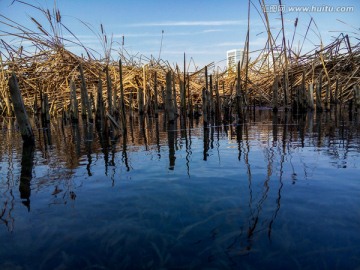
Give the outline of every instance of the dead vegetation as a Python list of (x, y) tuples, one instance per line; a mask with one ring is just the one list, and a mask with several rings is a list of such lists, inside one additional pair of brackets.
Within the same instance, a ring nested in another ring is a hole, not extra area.
[[(31, 43), (30, 50), (19, 43), (10, 44), (1, 39), (0, 106), (0, 115), (11, 115), (12, 110), (8, 92), (8, 81), (13, 71), (16, 74), (26, 107), (34, 112), (39, 107), (41, 96), (47, 93), (50, 105), (50, 114), (54, 116), (68, 110), (70, 103), (70, 80), (74, 80), (77, 90), (77, 97), (80, 101), (80, 86), (79, 65), (83, 67), (88, 92), (95, 96), (99, 80), (103, 81), (103, 97), (106, 103), (108, 97), (107, 93), (109, 85), (105, 74), (107, 68), (111, 81), (115, 103), (120, 97), (120, 79), (118, 62), (111, 59), (112, 39), (108, 37), (102, 25), (100, 33), (96, 33), (103, 47), (103, 57), (94, 57), (95, 52), (84, 46), (81, 42), (62, 22), (60, 11), (54, 6), (53, 10), (43, 9), (21, 1), (16, 1), (42, 12), (48, 23), (46, 27), (39, 23), (35, 18), (30, 18), (36, 27), (36, 31), (21, 25), (2, 15), (0, 23), (13, 30), (12, 32), (1, 31), (3, 35)], [(360, 76), (359, 65), (360, 61), (359, 44), (351, 45), (350, 38), (346, 35), (341, 35), (332, 43), (326, 46), (320, 46), (307, 53), (294, 52), (292, 46), (286, 46), (283, 27), (275, 38), (271, 32), (269, 20), (265, 11), (263, 11), (264, 25), (268, 35), (268, 41), (261, 52), (250, 52), (248, 29), (240, 75), (240, 86), (245, 105), (272, 105), (274, 77), (279, 77), (278, 97), (280, 106), (290, 107), (292, 102), (297, 98), (298, 88), (303, 87), (306, 92), (309, 84), (316, 84), (321, 77), (321, 97), (324, 102), (345, 103), (354, 97), (354, 87), (359, 84)], [(154, 78), (156, 72), (158, 89), (166, 84), (166, 72), (172, 70), (178, 103), (180, 103), (180, 86), (185, 79), (187, 88), (187, 98), (191, 98), (193, 104), (201, 103), (201, 91), (206, 85), (204, 75), (205, 68), (198, 69), (191, 73), (177, 66), (173, 67), (165, 60), (143, 57), (141, 61), (137, 61), (125, 51), (121, 51), (120, 57), (123, 63), (123, 80), (125, 104), (129, 107), (132, 98), (136, 96), (139, 88), (145, 89), (145, 101), (153, 100)], [(212, 70), (213, 84), (218, 84), (220, 95), (234, 100), (238, 80), (237, 72), (229, 70), (221, 71), (211, 63), (205, 67)], [(75, 55), (63, 45), (68, 43), (83, 47), (86, 56)], [(63, 38), (63, 31), (73, 36), (72, 40)], [(161, 90), (158, 96), (160, 104), (164, 102)], [(252, 55), (257, 55), (254, 60), (250, 60)], [(131, 106), (136, 107), (135, 101)]]

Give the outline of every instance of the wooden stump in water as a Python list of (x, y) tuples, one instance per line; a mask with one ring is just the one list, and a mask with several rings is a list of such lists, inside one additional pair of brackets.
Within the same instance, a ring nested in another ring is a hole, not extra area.
[(105, 69), (106, 75), (106, 83), (107, 87), (108, 105), (108, 113), (111, 115), (113, 115), (113, 102), (112, 89), (112, 85), (111, 78), (109, 74), (109, 70), (107, 65)]
[(186, 115), (187, 106), (186, 105), (186, 92), (185, 85), (183, 81), (180, 81), (180, 109), (181, 115), (185, 117)]
[(33, 105), (33, 113), (36, 118), (38, 111), (38, 100), (37, 98), (38, 96), (36, 92), (35, 95)]
[(236, 94), (236, 104), (238, 119), (239, 122), (242, 122), (243, 120), (243, 107), (241, 93), (241, 83), (240, 66), (240, 62), (239, 60), (237, 67), (237, 77)]
[(102, 82), (101, 77), (99, 74), (98, 86), (97, 90), (96, 105), (96, 113), (95, 111), (96, 122), (101, 124), (100, 127), (103, 127), (105, 119), (105, 108), (102, 93), (103, 89), (102, 88)]
[(339, 93), (338, 102), (340, 105), (341, 106), (343, 102), (343, 89), (342, 84), (339, 84)]
[(207, 91), (208, 87), (208, 73), (207, 66), (205, 66), (205, 88)]
[(213, 96), (213, 87), (212, 76), (210, 73), (209, 79), (210, 83), (209, 96), (209, 104), (210, 110), (209, 108), (210, 114), (212, 117), (215, 113), (214, 105)]
[(221, 121), (221, 104), (219, 92), (218, 85), (218, 80), (216, 80), (215, 87), (216, 103), (215, 109), (216, 121), (219, 122)]
[(152, 114), (151, 113), (151, 99), (150, 88), (149, 84), (146, 84), (145, 89), (145, 95), (144, 112), (148, 115)]
[(207, 90), (204, 88), (203, 87), (202, 94), (202, 110), (203, 120), (203, 124), (206, 125), (208, 124), (208, 108), (207, 106), (208, 102), (207, 98), (208, 98)]
[(119, 60), (119, 66), (120, 84), (120, 112), (122, 125), (123, 133), (126, 133), (126, 125), (127, 127), (126, 120), (126, 114), (125, 105), (124, 94), (123, 79), (122, 66), (122, 62), (123, 61)]
[(8, 83), (11, 97), (14, 109), (14, 111), (24, 143), (28, 144), (32, 144), (31, 145), (35, 143), (34, 135), (24, 104), (20, 91), (17, 80), (16, 76), (13, 72)]
[(175, 144), (176, 140), (175, 132), (176, 128), (174, 122), (169, 122), (167, 126), (168, 139), (169, 157), (169, 170), (174, 170), (176, 158), (175, 155)]
[(92, 115), (95, 111), (95, 103), (94, 96), (92, 92), (90, 92), (89, 97), (89, 105), (91, 113)]
[(272, 108), (273, 112), (277, 112), (278, 110), (278, 76), (275, 76), (274, 82), (272, 88), (273, 93)]
[(353, 89), (354, 93), (354, 106), (355, 112), (359, 112), (360, 108), (360, 89), (359, 85), (355, 85)]
[(77, 123), (78, 121), (78, 103), (76, 95), (76, 87), (74, 81), (71, 79), (69, 83), (70, 85), (70, 99), (71, 97), (70, 104), (70, 116), (71, 120), (73, 123)]
[(130, 119), (133, 118), (133, 94), (131, 91), (129, 94), (129, 115)]
[(169, 124), (170, 123), (174, 122), (175, 118), (175, 112), (174, 103), (172, 95), (173, 94), (172, 87), (172, 76), (171, 71), (168, 71), (166, 74), (166, 106), (165, 104), (168, 120)]
[(144, 96), (143, 89), (140, 87), (138, 87), (137, 97), (138, 107), (138, 111), (139, 115), (143, 115), (144, 113)]
[(142, 97), (143, 107), (142, 112), (144, 113), (148, 113), (148, 93), (147, 80), (146, 82), (147, 76), (147, 65), (144, 65), (142, 68)]
[(314, 84), (310, 83), (309, 86), (308, 101), (309, 99), (309, 108), (312, 112), (314, 109), (314, 100), (313, 85)]
[(302, 81), (300, 90), (301, 92), (300, 98), (301, 102), (301, 109), (302, 113), (306, 113), (309, 106), (309, 101), (306, 89), (306, 74), (305, 70), (303, 70), (302, 75)]
[(288, 88), (289, 90), (288, 84), (289, 86), (289, 80), (288, 73), (286, 70), (283, 76), (283, 87), (284, 99), (284, 103), (285, 111), (288, 111), (289, 99)]
[(175, 74), (173, 74), (172, 77), (172, 82), (173, 98), (173, 108), (175, 116), (179, 115), (178, 114), (177, 101), (175, 80)]
[(188, 83), (186, 84), (188, 97), (188, 115), (191, 119), (192, 118), (194, 114), (193, 109), (193, 103), (192, 96), (190, 88), (190, 77), (188, 73), (187, 78)]
[(158, 99), (157, 82), (157, 72), (155, 72), (154, 75), (154, 113), (155, 117), (158, 117)]
[(194, 112), (194, 116), (195, 118), (199, 118), (201, 114), (200, 112), (199, 105), (200, 104), (195, 104)]
[[(5, 99), (4, 99), (6, 110), (6, 115), (10, 117), (13, 116), (13, 109), (10, 99), (9, 93), (6, 90), (5, 93)], [(1, 55), (0, 53), (0, 57), (1, 59)]]
[(21, 199), (23, 204), (27, 207), (28, 211), (30, 211), (30, 205), (31, 187), (32, 173), (34, 161), (34, 153), (35, 147), (33, 144), (29, 144), (24, 141), (23, 146), (21, 164), (21, 171), (19, 188), (20, 196)]
[(335, 90), (334, 97), (332, 101), (333, 104), (338, 104), (339, 102), (339, 98), (338, 100), (339, 93), (338, 95), (339, 91), (339, 79), (337, 76), (336, 81)]
[(50, 119), (49, 108), (48, 94), (43, 94), (42, 97), (41, 111), (43, 112), (41, 114), (42, 118), (42, 122), (44, 126), (50, 123)]
[(316, 111), (318, 112), (322, 112), (323, 110), (321, 98), (322, 84), (322, 74), (320, 73), (316, 90)]
[(223, 103), (224, 111), (223, 122), (226, 123), (230, 121), (231, 119), (231, 114), (230, 103), (229, 98), (225, 98), (224, 102)]
[(81, 106), (82, 116), (85, 120), (88, 116), (88, 118), (91, 123), (93, 118), (91, 112), (89, 100), (88, 93), (86, 86), (85, 78), (82, 66), (80, 63), (79, 67), (81, 82)]
[(329, 101), (330, 87), (328, 83), (326, 87), (325, 102), (325, 111), (330, 111), (330, 103)]

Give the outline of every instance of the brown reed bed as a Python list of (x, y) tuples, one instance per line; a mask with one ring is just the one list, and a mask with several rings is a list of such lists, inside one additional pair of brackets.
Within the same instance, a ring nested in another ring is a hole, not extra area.
[[(320, 97), (324, 103), (347, 103), (357, 96), (354, 90), (360, 81), (359, 66), (360, 61), (359, 44), (351, 45), (350, 38), (346, 35), (341, 35), (332, 43), (324, 47), (319, 47), (305, 54), (295, 53), (291, 47), (286, 47), (283, 26), (276, 39), (271, 32), (269, 20), (265, 11), (263, 11), (264, 23), (268, 36), (268, 41), (262, 51), (258, 52), (255, 59), (251, 60), (250, 56), (254, 54), (249, 48), (249, 26), (244, 50), (244, 59), (239, 72), (232, 70), (219, 71), (212, 63), (191, 73), (177, 66), (172, 67), (167, 61), (150, 57), (138, 62), (134, 61), (134, 57), (123, 51), (120, 56), (123, 63), (122, 78), (125, 104), (128, 108), (137, 109), (136, 97), (140, 87), (144, 92), (145, 103), (154, 101), (155, 73), (160, 105), (164, 103), (164, 89), (166, 85), (166, 73), (171, 70), (177, 103), (180, 104), (181, 85), (185, 82), (187, 100), (193, 104), (202, 104), (202, 89), (207, 85), (208, 79), (205, 80), (205, 70), (212, 70), (213, 83), (218, 85), (219, 93), (232, 104), (238, 94), (242, 96), (245, 107), (252, 104), (272, 106), (276, 88), (279, 106), (289, 108), (299, 96), (299, 87), (306, 94), (309, 90), (309, 85), (320, 85)], [(12, 106), (8, 92), (8, 81), (13, 71), (17, 76), (25, 105), (31, 111), (38, 110), (42, 95), (47, 94), (50, 105), (50, 114), (54, 116), (67, 111), (70, 106), (70, 80), (74, 81), (77, 89), (77, 100), (81, 97), (80, 90), (81, 80), (78, 67), (82, 66), (87, 89), (90, 96), (96, 97), (99, 80), (103, 86), (103, 98), (106, 104), (109, 98), (108, 91), (112, 87), (112, 95), (115, 105), (120, 97), (120, 72), (118, 62), (111, 59), (112, 41), (101, 26), (101, 32), (96, 34), (102, 44), (104, 58), (96, 59), (92, 50), (85, 47), (77, 37), (62, 23), (60, 11), (55, 7), (52, 12), (47, 9), (42, 9), (25, 2), (17, 1), (42, 12), (48, 21), (49, 27), (42, 26), (35, 18), (30, 18), (38, 29), (34, 31), (11, 20), (2, 15), (0, 23), (9, 26), (15, 31), (2, 33), (11, 37), (20, 38), (32, 43), (33, 47), (30, 52), (23, 47), (1, 41), (0, 110), (0, 115), (12, 115)], [(66, 42), (71, 42), (85, 50), (86, 56), (78, 56), (68, 50), (65, 45)], [(74, 36), (73, 42), (61, 36), (65, 31)], [(274, 89), (274, 83), (276, 76), (278, 84)], [(284, 36), (278, 41), (281, 32)], [(250, 24), (250, 8), (248, 16)], [(105, 75), (107, 70), (109, 78)]]
[[(325, 89), (329, 84), (331, 96), (334, 102), (342, 100), (344, 103), (349, 101), (352, 97), (354, 87), (360, 83), (360, 71), (359, 67), (360, 59), (360, 48), (359, 43), (350, 47), (347, 42), (347, 36), (341, 36), (332, 43), (320, 50), (314, 50), (305, 54), (291, 58), (288, 63), (288, 81), (290, 98), (295, 96), (294, 89), (302, 85), (303, 73), (305, 73), (305, 85), (314, 84), (318, 82), (320, 74), (322, 74), (322, 98), (325, 99)], [(279, 100), (281, 100), (283, 105), (290, 105), (283, 103), (284, 99), (285, 75), (284, 58), (281, 53), (276, 63), (279, 67), (276, 73), (269, 71), (269, 67), (259, 67), (260, 58), (250, 64), (250, 84), (252, 89), (249, 94), (260, 102), (271, 103), (272, 96), (272, 92), (271, 88), (274, 82), (275, 76), (280, 76)], [(343, 92), (336, 92), (336, 84), (341, 85)]]

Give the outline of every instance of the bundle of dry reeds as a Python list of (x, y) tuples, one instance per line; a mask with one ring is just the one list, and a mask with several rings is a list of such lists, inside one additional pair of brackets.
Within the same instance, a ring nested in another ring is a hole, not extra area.
[[(283, 37), (280, 43), (272, 35), (267, 15), (264, 11), (264, 20), (268, 35), (268, 42), (254, 60), (250, 61), (249, 26), (246, 39), (244, 58), (239, 71), (229, 70), (217, 73), (213, 63), (190, 74), (176, 67), (171, 67), (168, 62), (153, 57), (137, 62), (123, 51), (120, 55), (123, 65), (122, 69), (124, 97), (124, 101), (127, 106), (136, 107), (136, 104), (131, 102), (138, 94), (139, 88), (143, 88), (145, 102), (153, 100), (154, 78), (156, 73), (157, 90), (166, 86), (166, 72), (172, 71), (177, 102), (180, 103), (181, 85), (185, 82), (187, 89), (186, 94), (193, 104), (201, 103), (202, 90), (207, 84), (208, 79), (204, 77), (205, 70), (213, 70), (214, 84), (217, 84), (220, 94), (229, 97), (230, 102), (234, 100), (236, 95), (242, 95), (245, 105), (255, 104), (270, 105), (274, 96), (273, 89), (277, 89), (280, 106), (288, 107), (297, 98), (299, 86), (308, 91), (308, 84), (320, 84), (320, 98), (326, 101), (345, 103), (353, 97), (354, 87), (360, 83), (359, 65), (360, 61), (359, 44), (351, 46), (348, 36), (342, 35), (332, 43), (302, 55), (294, 53), (291, 48), (287, 48)], [(2, 15), (0, 23), (15, 31), (2, 33), (6, 35), (28, 41), (34, 45), (30, 52), (22, 46), (1, 41), (0, 66), (0, 115), (10, 115), (12, 110), (8, 92), (7, 82), (12, 72), (16, 73), (26, 107), (36, 112), (43, 94), (47, 95), (50, 105), (50, 115), (56, 115), (70, 108), (70, 80), (75, 82), (77, 100), (81, 98), (80, 87), (82, 82), (78, 68), (82, 67), (88, 92), (95, 97), (99, 81), (103, 82), (103, 98), (106, 104), (112, 101), (115, 105), (120, 96), (120, 76), (119, 63), (111, 60), (111, 40), (107, 36), (102, 24), (99, 39), (102, 43), (104, 57), (97, 60), (91, 49), (85, 47), (67, 27), (62, 24), (60, 11), (55, 6), (52, 12), (21, 1), (17, 1), (43, 12), (50, 26), (42, 26), (35, 18), (31, 18), (38, 31), (31, 30)], [(66, 49), (65, 42), (72, 42), (84, 49), (87, 57), (76, 55)], [(62, 37), (63, 30), (74, 36), (74, 42)], [(160, 103), (164, 103), (164, 94), (160, 92), (158, 96)], [(277, 76), (278, 87), (274, 88), (274, 81)], [(250, 21), (250, 6), (248, 17)]]

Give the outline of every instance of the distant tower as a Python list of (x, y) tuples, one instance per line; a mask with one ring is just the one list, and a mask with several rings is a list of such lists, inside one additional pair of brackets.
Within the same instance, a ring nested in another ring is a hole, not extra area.
[(237, 63), (240, 61), (241, 62), (243, 54), (243, 51), (239, 49), (235, 49), (227, 51), (227, 69), (235, 72), (236, 70)]

